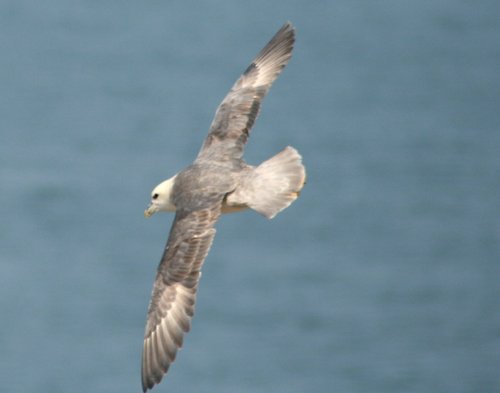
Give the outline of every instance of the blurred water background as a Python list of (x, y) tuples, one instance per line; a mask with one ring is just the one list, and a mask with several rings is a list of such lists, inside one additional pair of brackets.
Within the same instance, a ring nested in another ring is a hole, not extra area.
[(278, 1), (231, 2), (75, 0), (3, 0), (0, 5), (0, 388), (9, 393), (109, 392), (140, 392), (139, 370), (145, 316), (153, 279), (172, 218), (163, 214), (146, 221), (142, 214), (153, 186), (191, 162), (198, 151), (219, 102), (256, 53), (287, 19), (296, 25), (298, 38), (293, 58), (267, 97), (246, 151), (247, 162), (256, 164), (290, 144), (301, 152), (308, 170), (308, 183), (298, 201), (271, 222), (251, 212), (221, 218), (214, 246), (205, 264), (193, 327), (177, 360), (156, 392), (346, 392), (446, 392), (500, 392), (500, 3), (493, 1), (440, 0)]

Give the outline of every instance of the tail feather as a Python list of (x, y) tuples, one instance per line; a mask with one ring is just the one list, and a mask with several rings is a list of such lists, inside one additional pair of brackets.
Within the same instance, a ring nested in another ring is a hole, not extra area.
[(254, 168), (241, 187), (228, 197), (226, 204), (236, 206), (247, 206), (258, 212), (268, 218), (272, 218), (281, 211), (290, 205), (298, 196), (305, 183), (306, 175), (300, 154), (293, 147), (286, 147), (284, 150)]

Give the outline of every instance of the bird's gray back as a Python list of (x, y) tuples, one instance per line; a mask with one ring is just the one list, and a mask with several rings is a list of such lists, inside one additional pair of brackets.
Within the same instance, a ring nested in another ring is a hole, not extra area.
[(209, 207), (218, 199), (222, 200), (226, 194), (234, 190), (236, 187), (243, 163), (240, 160), (223, 163), (216, 163), (203, 161), (194, 163), (186, 168), (177, 175), (172, 192), (172, 200), (177, 209), (186, 209), (192, 211)]

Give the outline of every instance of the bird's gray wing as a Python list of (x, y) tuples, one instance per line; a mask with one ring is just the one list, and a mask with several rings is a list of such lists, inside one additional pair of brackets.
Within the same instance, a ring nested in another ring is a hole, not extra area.
[(198, 155), (197, 160), (209, 159), (214, 161), (229, 160), (242, 157), (244, 145), (248, 138), (251, 129), (258, 114), (261, 102), (274, 81), (290, 59), (295, 38), (294, 28), (291, 23), (287, 21), (264, 48), (259, 53), (250, 65), (233, 86), (218, 108), (210, 128), (209, 133)]
[(181, 347), (183, 342), (183, 336), (190, 328), (190, 320), (193, 315), (196, 293), (202, 265), (210, 249), (215, 233), (214, 225), (220, 214), (220, 208), (222, 197), (210, 206), (196, 211), (178, 210), (173, 223), (164, 253), (160, 262), (149, 305), (144, 339), (142, 361), (142, 386), (144, 392), (160, 382), (162, 378), (175, 358), (177, 349)]

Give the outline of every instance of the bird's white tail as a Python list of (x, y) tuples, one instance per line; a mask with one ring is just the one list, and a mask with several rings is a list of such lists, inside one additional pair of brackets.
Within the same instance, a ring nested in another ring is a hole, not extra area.
[(258, 212), (268, 218), (272, 218), (278, 213), (290, 205), (298, 196), (305, 183), (306, 175), (300, 154), (293, 147), (286, 147), (284, 150), (254, 168), (243, 184), (232, 194), (228, 197), (226, 202), (228, 206), (247, 206)]

